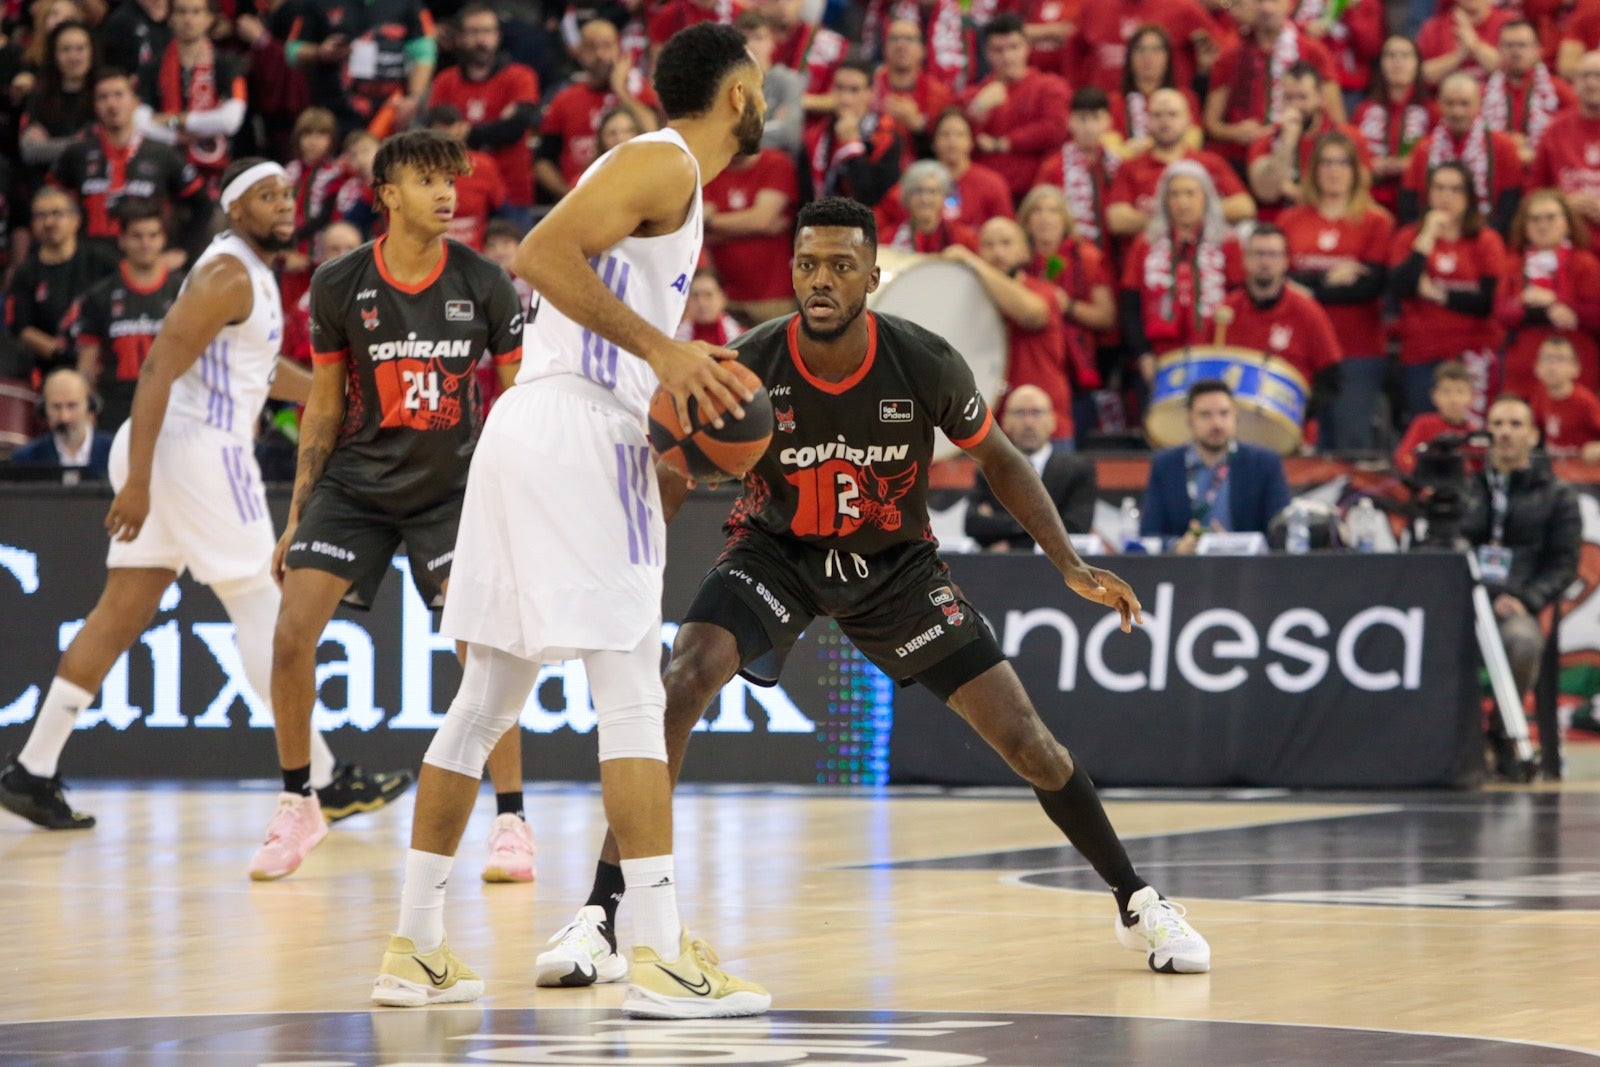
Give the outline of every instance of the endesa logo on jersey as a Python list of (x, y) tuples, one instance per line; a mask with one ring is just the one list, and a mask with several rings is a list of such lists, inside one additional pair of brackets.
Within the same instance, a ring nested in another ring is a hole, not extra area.
[(369, 356), (375, 363), (397, 359), (410, 359), (422, 361), (433, 359), (473, 358), (473, 343), (470, 339), (456, 340), (436, 340), (409, 338), (405, 340), (369, 344), (367, 350)]

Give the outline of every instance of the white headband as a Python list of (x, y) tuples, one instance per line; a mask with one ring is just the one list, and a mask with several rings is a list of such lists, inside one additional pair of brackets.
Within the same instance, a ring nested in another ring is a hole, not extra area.
[(287, 181), (288, 177), (284, 168), (276, 162), (267, 161), (251, 166), (233, 179), (222, 191), (219, 201), (222, 210), (226, 213), (239, 198), (254, 185), (265, 178), (276, 176)]

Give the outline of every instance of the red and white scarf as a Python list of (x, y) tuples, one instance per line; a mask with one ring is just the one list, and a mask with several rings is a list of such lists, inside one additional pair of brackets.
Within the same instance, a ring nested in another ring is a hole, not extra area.
[(1124, 99), (1127, 130), (1127, 138), (1131, 140), (1149, 137), (1148, 114), (1148, 98), (1141, 92), (1134, 90), (1126, 94)]
[(889, 24), (895, 21), (909, 21), (923, 28), (927, 53), (926, 68), (952, 88), (958, 96), (965, 91), (970, 74), (965, 15), (958, 0), (938, 0), (931, 18), (924, 19), (924, 9), (918, 0), (873, 0), (868, 8), (861, 38), (869, 48), (878, 49)]
[(1511, 113), (1511, 96), (1505, 72), (1501, 69), (1491, 75), (1485, 87), (1482, 114), (1485, 123), (1490, 131), (1524, 133), (1530, 145), (1536, 145), (1560, 107), (1560, 100), (1547, 67), (1541, 61), (1532, 71), (1520, 123)]
[(1431, 138), (1427, 167), (1429, 174), (1443, 163), (1457, 161), (1463, 163), (1471, 174), (1481, 213), (1487, 217), (1493, 209), (1494, 185), (1493, 163), (1488, 130), (1481, 119), (1473, 127), (1459, 152), (1455, 151), (1453, 136), (1442, 123), (1434, 128)]
[[(183, 68), (179, 54), (179, 43), (175, 40), (169, 43), (163, 56), (158, 77), (160, 110), (167, 114), (212, 110), (219, 106), (216, 82), (215, 53), (209, 38), (200, 42), (200, 59), (189, 69), (188, 92), (184, 92)], [(188, 148), (189, 160), (201, 169), (216, 170), (227, 161), (228, 145), (225, 138), (209, 137), (195, 140)]]
[(1269, 52), (1263, 50), (1254, 35), (1246, 43), (1259, 57), (1260, 67), (1259, 76), (1266, 81), (1264, 86), (1257, 84), (1256, 56), (1241, 73), (1245, 88), (1238, 110), (1230, 107), (1229, 112), (1247, 117), (1260, 117), (1269, 123), (1276, 121), (1284, 105), (1284, 75), (1300, 58), (1299, 29), (1292, 19), (1284, 22)]
[[(1388, 157), (1402, 159), (1408, 156), (1411, 150), (1428, 132), (1429, 113), (1426, 106), (1409, 101), (1402, 105), (1372, 103), (1362, 114), (1359, 128), (1374, 158)], [(1397, 109), (1401, 113), (1397, 122), (1394, 117)]]
[(1102, 150), (1100, 165), (1104, 180), (1097, 183), (1093, 170), (1093, 164), (1073, 141), (1068, 140), (1062, 148), (1063, 190), (1078, 236), (1094, 244), (1099, 244), (1102, 234), (1101, 217), (1103, 188), (1108, 187), (1115, 176), (1121, 160), (1111, 151)]
[(1147, 340), (1196, 340), (1202, 337), (1204, 324), (1212, 320), (1226, 295), (1226, 256), (1222, 246), (1199, 239), (1176, 248), (1169, 232), (1151, 242), (1144, 261), (1143, 284), (1143, 318)]
[(951, 229), (948, 220), (942, 220), (936, 230), (929, 232), (919, 232), (914, 229), (912, 222), (908, 219), (900, 224), (889, 242), (889, 246), (900, 251), (928, 254), (936, 254), (951, 246), (959, 243)]
[(1571, 268), (1572, 247), (1569, 241), (1563, 241), (1557, 248), (1541, 250), (1529, 249), (1525, 251), (1523, 262), (1523, 277), (1526, 286), (1535, 286), (1553, 291), (1559, 302), (1569, 307), (1573, 306), (1575, 299), (1574, 281)]

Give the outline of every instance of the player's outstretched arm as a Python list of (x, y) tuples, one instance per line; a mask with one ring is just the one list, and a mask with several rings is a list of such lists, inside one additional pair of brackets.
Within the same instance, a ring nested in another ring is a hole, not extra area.
[(315, 363), (311, 378), (310, 393), (301, 419), (296, 478), (286, 525), (274, 552), (272, 567), (274, 578), (281, 584), (284, 578), (286, 554), (312, 490), (320, 480), (336, 443), (345, 414), (348, 371), (346, 363), (341, 360)]
[(523, 241), (515, 260), (515, 269), (544, 299), (577, 324), (647, 362), (678, 403), (680, 417), (687, 426), (686, 397), (695, 396), (702, 410), (731, 409), (736, 417), (744, 417), (740, 401), (753, 399), (731, 372), (718, 365), (717, 359), (734, 359), (735, 352), (700, 342), (678, 342), (644, 320), (605, 286), (588, 261), (631, 235), (666, 235), (681, 226), (696, 190), (697, 175), (692, 160), (680, 149), (660, 141), (624, 145), (563, 198)]
[(1032, 465), (1001, 432), (991, 432), (967, 450), (980, 467), (995, 496), (1061, 572), (1068, 587), (1082, 597), (1114, 609), (1120, 614), (1122, 631), (1129, 632), (1134, 621), (1142, 624), (1142, 607), (1129, 585), (1111, 572), (1086, 565), (1073, 548), (1059, 514)]
[(273, 399), (304, 405), (310, 397), (313, 375), (302, 366), (281, 356), (276, 361), (274, 375), (269, 388), (269, 396)]
[(111, 505), (104, 525), (114, 539), (130, 541), (136, 538), (148, 516), (150, 478), (156, 441), (163, 425), (173, 383), (192, 366), (225, 326), (248, 318), (253, 306), (253, 290), (247, 269), (231, 256), (217, 256), (197, 269), (166, 316), (140, 372), (130, 415), (129, 465), (127, 480)]

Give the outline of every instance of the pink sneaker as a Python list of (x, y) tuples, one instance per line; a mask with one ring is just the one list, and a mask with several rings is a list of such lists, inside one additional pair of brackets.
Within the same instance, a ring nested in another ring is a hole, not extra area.
[(496, 817), (489, 839), (489, 856), (482, 873), (482, 880), (489, 883), (520, 882), (531, 882), (535, 880), (534, 858), (535, 850), (534, 836), (530, 826), (516, 814), (506, 813)]
[(276, 812), (269, 823), (265, 841), (252, 858), (249, 868), (250, 879), (260, 881), (280, 879), (294, 872), (310, 852), (329, 832), (317, 797), (280, 793)]

